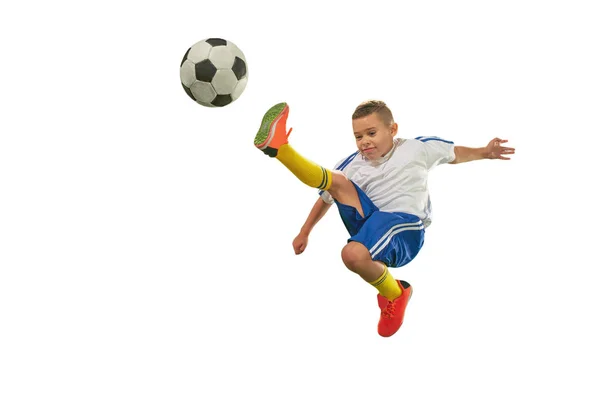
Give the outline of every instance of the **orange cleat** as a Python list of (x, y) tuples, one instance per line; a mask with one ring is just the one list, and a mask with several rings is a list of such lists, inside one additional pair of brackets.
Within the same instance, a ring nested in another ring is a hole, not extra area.
[(275, 105), (266, 112), (263, 118), (260, 129), (256, 135), (254, 142), (255, 146), (267, 155), (271, 157), (276, 157), (280, 146), (288, 143), (287, 139), (292, 131), (291, 127), (286, 135), (286, 123), (289, 110), (288, 104), (284, 102)]
[(379, 294), (377, 294), (378, 304), (381, 311), (380, 320), (378, 324), (378, 332), (381, 337), (389, 337), (396, 333), (401, 326), (403, 322), (406, 307), (412, 295), (412, 288), (410, 284), (404, 281), (397, 281), (402, 289), (402, 294), (392, 302)]

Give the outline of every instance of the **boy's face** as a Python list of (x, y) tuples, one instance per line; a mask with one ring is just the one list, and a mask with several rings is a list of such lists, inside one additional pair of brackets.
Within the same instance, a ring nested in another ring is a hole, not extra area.
[(393, 139), (397, 132), (397, 124), (395, 123), (389, 126), (385, 126), (378, 114), (374, 113), (367, 116), (352, 121), (353, 129), (358, 150), (369, 160), (374, 160), (387, 154), (393, 148)]

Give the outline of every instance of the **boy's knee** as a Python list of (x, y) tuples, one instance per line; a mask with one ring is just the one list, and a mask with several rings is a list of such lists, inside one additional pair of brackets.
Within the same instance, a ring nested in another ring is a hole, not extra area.
[(336, 170), (331, 171), (332, 179), (331, 185), (328, 190), (332, 196), (336, 197), (333, 195), (344, 191), (349, 185), (353, 186), (351, 183), (342, 171)]
[(371, 257), (369, 252), (367, 248), (362, 244), (354, 241), (350, 241), (342, 250), (342, 259), (347, 268), (353, 271), (360, 267), (360, 265), (366, 261), (370, 261)]

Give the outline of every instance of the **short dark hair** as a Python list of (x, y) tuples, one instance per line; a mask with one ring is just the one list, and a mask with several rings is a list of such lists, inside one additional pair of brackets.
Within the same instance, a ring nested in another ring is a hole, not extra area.
[(361, 103), (357, 106), (352, 116), (352, 120), (362, 118), (374, 113), (378, 115), (382, 121), (386, 126), (390, 126), (394, 123), (394, 119), (391, 111), (388, 107), (385, 102), (378, 100), (369, 100)]

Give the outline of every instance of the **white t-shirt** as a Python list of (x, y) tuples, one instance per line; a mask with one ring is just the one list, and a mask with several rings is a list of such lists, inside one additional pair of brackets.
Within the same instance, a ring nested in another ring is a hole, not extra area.
[[(440, 164), (451, 162), (455, 159), (454, 148), (454, 143), (434, 136), (422, 136), (414, 139), (394, 138), (394, 145), (391, 151), (383, 157), (372, 161), (362, 156), (358, 151), (337, 163), (335, 169), (340, 171), (362, 189), (365, 193), (381, 211), (390, 212), (402, 212), (416, 215), (423, 220), (425, 228), (431, 224), (431, 203), (427, 183), (429, 170)], [(333, 204), (334, 200), (327, 191), (320, 191), (321, 197), (327, 204)]]

